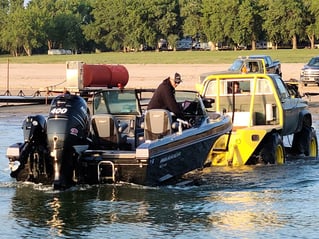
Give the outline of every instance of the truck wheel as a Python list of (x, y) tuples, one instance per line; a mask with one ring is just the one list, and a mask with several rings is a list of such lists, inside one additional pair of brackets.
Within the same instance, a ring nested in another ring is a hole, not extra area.
[(312, 128), (310, 141), (309, 148), (309, 156), (317, 158), (318, 156), (318, 145), (316, 133)]
[(285, 162), (285, 152), (283, 142), (279, 134), (278, 133), (274, 133), (266, 136), (264, 143), (264, 145), (260, 152), (260, 156), (262, 160), (265, 164), (284, 164)]
[(318, 152), (317, 139), (316, 134), (312, 127), (308, 126), (304, 124), (303, 129), (299, 132), (294, 134), (294, 138), (292, 144), (293, 153), (297, 155), (301, 155), (310, 156), (316, 157), (318, 154), (317, 150)]

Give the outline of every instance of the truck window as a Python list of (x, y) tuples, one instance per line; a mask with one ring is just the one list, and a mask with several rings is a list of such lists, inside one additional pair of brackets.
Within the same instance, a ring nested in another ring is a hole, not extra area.
[(212, 80), (213, 81), (209, 81), (208, 85), (204, 94), (204, 95), (209, 97), (212, 96), (216, 96), (216, 81)]
[(237, 94), (242, 93), (249, 94), (250, 92), (250, 81), (237, 81), (231, 80), (233, 81), (227, 81), (224, 83), (228, 86), (224, 88), (227, 89), (227, 95), (228, 94), (232, 94), (233, 84), (234, 84), (235, 93)]
[(268, 81), (264, 79), (258, 79), (257, 82), (257, 93), (262, 94), (270, 94), (272, 93), (271, 88)]
[(280, 77), (278, 76), (279, 77), (275, 77), (275, 79), (278, 91), (279, 91), (279, 94), (281, 99), (285, 99), (289, 97), (289, 93), (286, 88), (286, 87)]
[(228, 70), (231, 71), (240, 71), (242, 67), (244, 62), (242, 61), (244, 60), (236, 59), (233, 63)]
[(254, 61), (253, 62), (249, 62), (249, 72), (255, 73), (260, 72), (260, 68), (258, 62)]

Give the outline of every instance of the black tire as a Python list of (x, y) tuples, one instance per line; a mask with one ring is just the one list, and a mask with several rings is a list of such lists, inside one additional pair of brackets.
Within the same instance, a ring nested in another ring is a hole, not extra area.
[(281, 136), (277, 133), (273, 133), (266, 135), (266, 136), (262, 143), (262, 147), (259, 154), (259, 158), (266, 164), (284, 164), (286, 159), (284, 146), (283, 143)]
[(292, 144), (292, 150), (293, 154), (297, 155), (312, 156), (317, 157), (318, 153), (318, 147), (316, 134), (313, 128), (304, 124), (302, 130), (299, 132), (294, 134), (294, 138)]

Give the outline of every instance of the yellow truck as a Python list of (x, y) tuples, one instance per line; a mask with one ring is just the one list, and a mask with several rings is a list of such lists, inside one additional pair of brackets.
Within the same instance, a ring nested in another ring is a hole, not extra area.
[[(216, 73), (206, 77), (198, 88), (202, 97), (213, 99), (214, 103), (207, 109), (212, 115), (225, 114), (231, 117), (233, 125), (231, 133), (223, 135), (214, 145), (211, 150), (208, 162), (215, 166), (219, 165), (222, 166), (230, 165), (235, 166), (257, 164), (261, 163), (268, 164), (283, 164), (288, 156), (303, 156), (318, 157), (318, 147), (316, 133), (312, 125), (312, 116), (310, 112), (306, 101), (302, 99), (294, 87), (284, 82), (279, 74), (234, 74), (226, 73), (220, 74)], [(239, 88), (237, 91), (235, 85)]]

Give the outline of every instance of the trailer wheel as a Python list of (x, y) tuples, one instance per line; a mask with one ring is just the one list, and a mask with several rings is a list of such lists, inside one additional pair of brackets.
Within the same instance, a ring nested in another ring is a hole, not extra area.
[(278, 133), (274, 133), (266, 136), (263, 147), (262, 148), (260, 152), (260, 156), (262, 160), (265, 164), (284, 164), (285, 162), (285, 152), (283, 142), (279, 134)]

